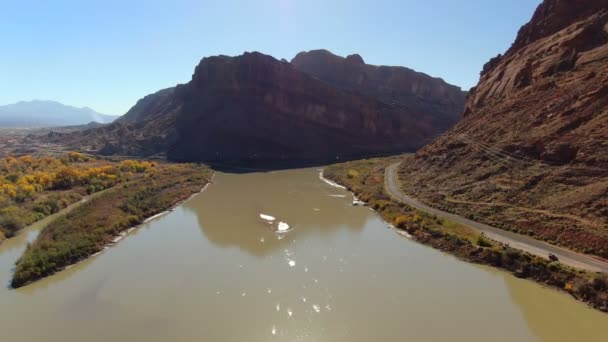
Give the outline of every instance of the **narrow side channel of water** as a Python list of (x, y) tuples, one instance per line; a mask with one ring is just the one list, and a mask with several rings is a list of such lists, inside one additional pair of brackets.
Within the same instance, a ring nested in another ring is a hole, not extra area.
[[(151, 221), (101, 255), (44, 280), (18, 290), (7, 289), (14, 262), (25, 247), (28, 232), (0, 246), (0, 335), (3, 341), (240, 341), (546, 341), (608, 341), (608, 315), (596, 312), (560, 293), (488, 268), (471, 265), (398, 235), (367, 207), (352, 207), (352, 195), (319, 180), (316, 168), (275, 172), (243, 174), (216, 174), (214, 185), (167, 215)], [(290, 226), (285, 233), (276, 233), (280, 221)]]

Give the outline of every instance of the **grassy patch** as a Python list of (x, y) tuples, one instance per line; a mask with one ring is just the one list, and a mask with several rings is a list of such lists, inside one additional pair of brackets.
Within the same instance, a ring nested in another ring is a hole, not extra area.
[(17, 261), (16, 268), (12, 283), (12, 287), (18, 287), (54, 273), (91, 255), (100, 251), (118, 235), (127, 229), (139, 224), (146, 218), (161, 212), (199, 191), (210, 179), (212, 172), (206, 167), (188, 164), (161, 164), (146, 176), (115, 187), (107, 191), (49, 224), (41, 233), (36, 241), (27, 248), (23, 256)]

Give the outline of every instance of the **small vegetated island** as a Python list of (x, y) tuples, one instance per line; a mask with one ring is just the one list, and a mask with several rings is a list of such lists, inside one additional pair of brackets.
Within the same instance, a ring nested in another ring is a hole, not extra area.
[(58, 157), (39, 157), (25, 156), (0, 158), (0, 242), (14, 235), (21, 229), (45, 217), (58, 212), (72, 204), (80, 202), (79, 206), (56, 219), (43, 229), (36, 241), (29, 245), (23, 255), (17, 262), (12, 287), (19, 287), (54, 273), (100, 251), (124, 231), (141, 223), (147, 218), (170, 208), (202, 189), (211, 178), (212, 172), (209, 168), (196, 164), (175, 164), (150, 161), (101, 159), (74, 152)]
[(419, 242), (454, 255), (464, 260), (503, 269), (521, 278), (526, 278), (565, 291), (574, 297), (601, 311), (608, 312), (608, 278), (603, 274), (574, 269), (559, 263), (518, 250), (491, 240), (472, 228), (455, 222), (451, 222), (409, 206), (392, 198), (385, 192), (384, 181), (385, 169), (391, 164), (403, 159), (399, 157), (363, 160), (332, 165), (324, 168), (324, 177), (344, 186), (361, 200), (404, 234)]

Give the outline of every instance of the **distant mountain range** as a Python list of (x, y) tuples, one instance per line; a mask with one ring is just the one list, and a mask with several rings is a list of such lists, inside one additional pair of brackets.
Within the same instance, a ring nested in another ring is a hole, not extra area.
[(323, 49), (299, 54), (291, 63), (258, 52), (248, 53), (236, 57), (218, 56), (204, 58), (196, 68), (190, 82), (146, 96), (122, 117), (110, 125), (65, 135), (57, 135), (52, 138), (65, 146), (107, 154), (146, 156), (160, 154), (177, 161), (201, 161), (228, 164), (281, 164), (298, 165), (415, 150), (456, 123), (463, 112), (466, 92), (441, 80), (406, 68), (367, 65), (358, 54), (340, 58)]
[(99, 113), (88, 107), (79, 108), (52, 101), (32, 100), (34, 101), (23, 101), (8, 105), (0, 106), (0, 127), (9, 127), (13, 128), (18, 127), (29, 128), (71, 126), (87, 124), (91, 122), (104, 123), (109, 123), (114, 121), (119, 116), (108, 115)]

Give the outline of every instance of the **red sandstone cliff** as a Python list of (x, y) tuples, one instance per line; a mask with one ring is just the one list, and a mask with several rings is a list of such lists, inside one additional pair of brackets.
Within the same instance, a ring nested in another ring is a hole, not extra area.
[(513, 45), (504, 55), (494, 58), (484, 66), (478, 85), (468, 95), (463, 120), (435, 142), (419, 151), (401, 170), (403, 181), (410, 191), (428, 202), (484, 221), (560, 244), (608, 257), (608, 0), (546, 0), (539, 6), (530, 22), (521, 28)]
[(466, 94), (458, 87), (449, 84), (442, 80), (404, 67), (380, 66), (365, 64), (363, 58), (356, 54), (343, 58), (325, 50), (315, 50), (300, 53), (290, 62), (297, 68), (317, 78), (335, 86), (353, 91), (357, 93), (373, 97), (391, 105), (403, 107), (417, 112), (429, 114), (434, 120), (432, 125), (447, 129), (455, 124), (461, 116)]
[[(450, 109), (444, 106), (440, 89), (435, 97), (439, 110), (432, 110), (433, 98), (420, 95), (426, 101), (424, 106), (406, 105), (386, 101), (378, 94), (354, 92), (350, 89), (325, 82), (296, 68), (293, 64), (255, 52), (236, 57), (219, 56), (204, 58), (196, 68), (190, 82), (148, 96), (141, 100), (123, 117), (112, 125), (57, 138), (69, 145), (109, 154), (128, 154), (141, 155), (164, 154), (171, 160), (248, 164), (267, 162), (295, 165), (415, 150), (427, 141), (452, 125), (463, 107), (456, 104)], [(426, 85), (419, 90), (421, 94), (433, 93), (433, 85)], [(460, 95), (459, 89), (437, 81), (438, 87), (450, 88)], [(406, 91), (396, 88), (391, 91), (398, 97)], [(418, 78), (432, 80), (429, 76), (411, 75)], [(407, 80), (409, 74), (398, 76), (402, 81)]]

